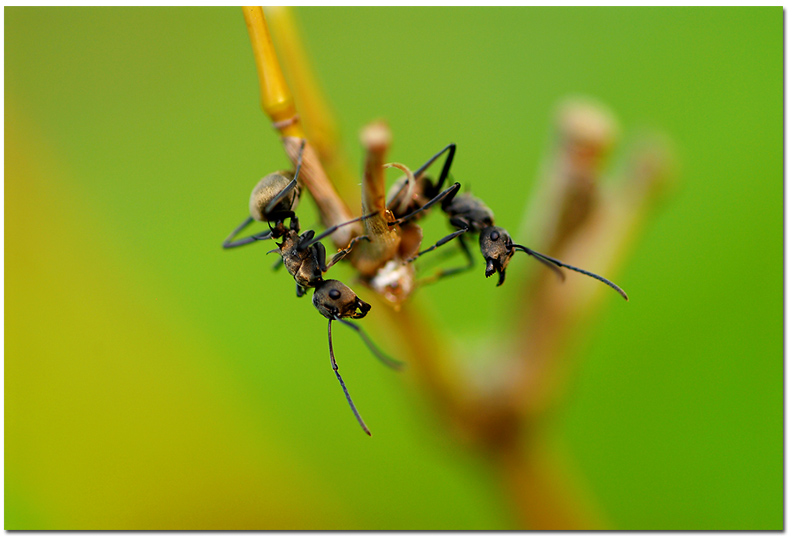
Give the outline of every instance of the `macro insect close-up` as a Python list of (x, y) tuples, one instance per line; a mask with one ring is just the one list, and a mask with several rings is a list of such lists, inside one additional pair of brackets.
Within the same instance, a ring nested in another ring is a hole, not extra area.
[(777, 530), (783, 529), (783, 13), (780, 8), (405, 7), (37, 8), (5, 8), (5, 324), (5, 526), (6, 530)]

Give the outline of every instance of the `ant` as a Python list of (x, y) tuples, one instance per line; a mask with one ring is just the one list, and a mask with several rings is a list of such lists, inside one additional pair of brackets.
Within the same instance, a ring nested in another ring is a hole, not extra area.
[[(320, 241), (341, 227), (367, 218), (374, 214), (354, 219), (331, 227), (316, 237), (314, 231), (310, 230), (300, 233), (299, 219), (294, 211), (301, 192), (301, 187), (297, 183), (306, 141), (302, 140), (299, 150), (296, 169), (293, 179), (289, 180), (287, 171), (278, 171), (267, 176), (258, 183), (251, 194), (250, 203), (251, 216), (232, 232), (223, 243), (223, 248), (228, 249), (245, 245), (259, 240), (282, 239), (277, 248), (266, 253), (279, 252), (283, 263), (295, 281), (297, 297), (303, 296), (309, 288), (314, 288), (323, 281), (322, 274), (348, 254), (356, 242), (369, 238), (362, 236), (353, 238), (348, 246), (334, 255), (330, 262), (326, 262), (326, 250)], [(270, 230), (238, 240), (232, 240), (239, 232), (252, 222), (254, 218), (270, 224)], [(285, 219), (289, 219), (289, 228), (284, 225)], [(274, 227), (269, 222), (276, 222)]]
[(266, 253), (281, 253), (281, 260), (276, 265), (282, 261), (286, 268), (295, 280), (297, 297), (302, 297), (309, 288), (317, 288), (323, 281), (322, 275), (351, 251), (354, 244), (362, 240), (370, 240), (366, 235), (358, 236), (352, 239), (347, 247), (337, 252), (330, 261), (326, 263), (326, 250), (321, 241), (342, 226), (361, 221), (378, 213), (376, 212), (331, 227), (315, 237), (315, 233), (312, 229), (299, 234), (300, 227), (297, 216), (292, 216), (288, 229), (281, 223), (276, 225), (272, 232), (272, 238), (281, 237), (282, 241), (277, 243), (278, 247)]
[(462, 235), (469, 233), (478, 235), (482, 255), (486, 262), (485, 274), (487, 278), (497, 273), (499, 278), (497, 286), (504, 284), (506, 268), (516, 250), (520, 250), (536, 259), (551, 269), (564, 281), (565, 275), (559, 268), (566, 268), (601, 281), (616, 291), (627, 301), (629, 297), (620, 287), (600, 275), (578, 268), (514, 242), (506, 230), (495, 225), (493, 213), (482, 201), (470, 194), (457, 195), (461, 186), (457, 181), (442, 191), (443, 185), (449, 174), (456, 148), (455, 144), (449, 144), (430, 159), (415, 173), (415, 178), (423, 173), (441, 154), (448, 153), (438, 180), (435, 186), (427, 175), (416, 181), (417, 188), (411, 190), (412, 194), (400, 199), (401, 194), (408, 185), (408, 179), (399, 182), (390, 204), (396, 206), (398, 211), (406, 214), (389, 225), (401, 225), (424, 213), (437, 203), (441, 202), (442, 211), (448, 216), (450, 224), (458, 229), (406, 261), (410, 262), (456, 238), (467, 258), (467, 264), (461, 267), (443, 271), (438, 278), (467, 270), (475, 264)]
[(382, 363), (397, 370), (403, 366), (402, 362), (397, 361), (382, 353), (361, 328), (344, 318), (359, 319), (364, 318), (371, 308), (369, 304), (358, 298), (354, 291), (338, 280), (329, 279), (323, 281), (314, 288), (313, 303), (315, 307), (328, 321), (328, 331), (329, 351), (332, 368), (341, 385), (349, 405), (360, 425), (367, 435), (372, 435), (355, 406), (339, 372), (333, 350), (332, 335), (332, 322), (336, 321), (349, 327), (357, 332), (370, 350)]
[[(295, 281), (297, 296), (303, 296), (309, 288), (314, 288), (313, 304), (321, 314), (328, 319), (329, 350), (332, 367), (342, 387), (349, 405), (363, 430), (371, 436), (370, 432), (357, 410), (339, 372), (333, 351), (332, 336), (332, 322), (336, 320), (355, 330), (377, 358), (389, 367), (399, 369), (403, 364), (382, 353), (361, 328), (344, 318), (360, 319), (366, 316), (372, 306), (357, 297), (351, 289), (338, 280), (324, 280), (321, 275), (348, 254), (356, 242), (369, 239), (365, 236), (354, 237), (345, 249), (338, 251), (327, 264), (325, 247), (320, 241), (341, 227), (374, 216), (376, 212), (333, 226), (316, 236), (313, 229), (300, 233), (299, 219), (294, 211), (301, 193), (301, 187), (297, 182), (302, 163), (302, 156), (306, 141), (302, 140), (299, 150), (296, 169), (293, 178), (289, 179), (290, 171), (278, 171), (268, 175), (258, 182), (251, 194), (250, 201), (251, 215), (228, 236), (223, 243), (223, 248), (228, 249), (245, 245), (261, 240), (281, 238), (277, 248), (266, 253), (279, 252), (283, 263)], [(255, 219), (268, 223), (271, 229), (234, 241), (235, 236), (250, 224)], [(286, 219), (290, 219), (288, 228), (283, 224)]]
[[(296, 218), (295, 210), (302, 191), (302, 186), (298, 185), (298, 177), (302, 163), (302, 156), (307, 140), (303, 140), (300, 145), (295, 173), (292, 179), (288, 178), (290, 171), (277, 171), (267, 175), (258, 182), (251, 193), (249, 204), (250, 216), (231, 233), (223, 242), (222, 247), (226, 249), (238, 247), (258, 241), (274, 238), (271, 222), (282, 225), (284, 219)], [(250, 224), (255, 219), (270, 225), (270, 229), (239, 240), (232, 240), (235, 236)]]

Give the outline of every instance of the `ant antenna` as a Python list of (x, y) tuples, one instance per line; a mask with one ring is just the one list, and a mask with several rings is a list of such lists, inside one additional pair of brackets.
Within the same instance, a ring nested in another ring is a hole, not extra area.
[(343, 389), (344, 393), (352, 411), (357, 419), (363, 430), (370, 436), (372, 435), (368, 428), (361, 417), (353, 402), (342, 378), (338, 371), (338, 366), (335, 359), (332, 342), (332, 320), (329, 320), (328, 328), (329, 348), (331, 364), (334, 371)]
[(396, 370), (402, 369), (405, 363), (394, 359), (385, 354), (376, 346), (362, 329), (353, 323), (344, 320), (336, 316), (336, 320), (345, 325), (355, 330), (360, 335), (362, 339), (373, 354), (378, 359), (387, 366)]
[(518, 244), (512, 244), (513, 247), (521, 250), (525, 253), (538, 259), (546, 261), (558, 266), (566, 268), (593, 278), (602, 282), (609, 286), (616, 291), (628, 302), (629, 299), (625, 291), (615, 284), (602, 276), (590, 272), (564, 263), (556, 259), (534, 251), (528, 248)]

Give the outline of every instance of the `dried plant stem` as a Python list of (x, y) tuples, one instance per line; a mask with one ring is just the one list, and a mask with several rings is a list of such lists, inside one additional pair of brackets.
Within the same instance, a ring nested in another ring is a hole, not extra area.
[(261, 102), (263, 110), (270, 117), (282, 136), (288, 136), (300, 138), (305, 137), (300, 125), (293, 98), (284, 78), (264, 16), (263, 9), (259, 6), (253, 7), (242, 7), (255, 58), (261, 92)]
[[(543, 234), (538, 242), (540, 251), (569, 263), (607, 275), (610, 271), (593, 257), (592, 249), (603, 253), (612, 252), (615, 241), (597, 229), (597, 222), (609, 203), (599, 193), (604, 158), (611, 151), (616, 139), (616, 121), (605, 108), (592, 102), (574, 100), (561, 105), (556, 121), (556, 148), (550, 170), (544, 177), (544, 185), (540, 192), (546, 194), (552, 206), (537, 229)], [(516, 355), (512, 360), (507, 387), (512, 402), (523, 414), (536, 407), (542, 410), (550, 405), (551, 384), (545, 380), (548, 372), (557, 373), (563, 368), (558, 362), (562, 350), (569, 345), (567, 337), (580, 316), (586, 313), (592, 294), (603, 286), (592, 280), (568, 274), (569, 289), (565, 289), (552, 274), (540, 267), (535, 270), (523, 289), (518, 308), (521, 318)], [(565, 252), (565, 247), (576, 245), (585, 253), (576, 256), (573, 252)], [(534, 238), (536, 233), (528, 233), (528, 238)]]
[[(572, 368), (568, 363), (572, 332), (582, 327), (594, 312), (601, 298), (612, 296), (611, 292), (599, 283), (572, 275), (569, 279), (569, 289), (565, 289), (553, 278), (541, 278), (527, 293), (527, 308), (521, 318), (526, 325), (524, 334), (518, 335), (519, 343), (509, 386), (510, 395), (523, 412), (540, 413), (550, 408), (561, 393)], [(578, 263), (592, 270), (612, 276), (629, 254), (641, 232), (654, 200), (670, 177), (671, 159), (663, 143), (657, 143), (635, 153), (623, 183), (614, 191), (608, 191), (589, 214), (578, 224), (572, 226), (569, 237), (558, 236), (551, 241), (550, 254), (557, 253), (566, 263)], [(644, 160), (648, 166), (641, 167)]]
[(525, 528), (541, 530), (597, 530), (605, 528), (603, 523), (581, 506), (576, 505), (576, 497), (565, 485), (564, 479), (546, 455), (544, 449), (523, 445), (519, 441), (515, 441), (494, 453), (494, 460), (502, 485), (508, 492), (511, 502), (510, 507)]
[[(303, 162), (299, 177), (311, 195), (320, 212), (320, 217), (323, 224), (328, 227), (346, 222), (354, 217), (329, 181), (313, 146), (307, 144), (303, 153)], [(331, 236), (331, 240), (340, 248), (346, 247), (352, 239), (360, 233), (360, 227), (358, 222), (341, 228), (334, 232)], [(291, 158), (292, 162), (296, 164), (300, 146), (302, 140), (295, 137), (284, 137), (283, 144), (287, 155)]]
[(292, 8), (271, 5), (265, 9), (267, 20), (273, 31), (273, 37), (278, 50), (285, 61), (285, 72), (295, 92), (297, 106), (302, 116), (309, 141), (317, 151), (321, 164), (330, 176), (335, 188), (350, 206), (354, 210), (359, 197), (357, 187), (358, 178), (344, 154), (335, 118), (312, 69), (295, 21)]
[[(287, 153), (296, 166), (300, 140), (306, 137), (302, 129), (292, 96), (280, 67), (262, 7), (242, 7), (255, 58), (260, 85), (262, 107), (283, 138), (284, 145)], [(333, 187), (323, 169), (313, 145), (307, 144), (304, 153), (303, 166), (299, 178), (308, 189), (319, 209), (322, 222), (327, 227), (352, 219), (353, 215)], [(354, 224), (334, 232), (331, 238), (340, 248), (345, 247), (358, 231), (358, 226)]]
[(435, 335), (436, 328), (426, 319), (425, 314), (414, 304), (406, 304), (399, 311), (385, 303), (382, 307), (382, 319), (392, 324), (391, 331), (399, 333), (403, 347), (414, 363), (409, 369), (415, 381), (425, 393), (440, 415), (443, 415), (448, 422), (456, 422), (460, 420), (459, 415), (464, 414), (464, 401), (468, 396), (464, 394), (467, 390), (462, 373), (453, 358), (452, 353), (439, 337)]
[(361, 140), (366, 153), (362, 186), (362, 214), (378, 213), (364, 221), (364, 234), (369, 236), (369, 244), (360, 244), (351, 261), (361, 274), (370, 277), (375, 276), (378, 270), (396, 255), (400, 242), (400, 236), (396, 229), (388, 224), (395, 218), (386, 210), (385, 193), (385, 170), (383, 166), (386, 161), (387, 152), (391, 143), (391, 135), (386, 125), (380, 121), (369, 125), (362, 131)]
[[(403, 231), (389, 224), (396, 218), (386, 209), (384, 165), (392, 136), (384, 123), (372, 123), (360, 135), (366, 152), (362, 189), (362, 214), (376, 213), (362, 223), (370, 243), (359, 243), (348, 257), (365, 282), (385, 297), (373, 310), (375, 319), (392, 324), (391, 330), (400, 336), (415, 380), (454, 435), (489, 460), (523, 527), (535, 529), (600, 529), (604, 524), (575, 498), (581, 495), (570, 486), (538, 436), (545, 412), (557, 402), (557, 392), (570, 366), (563, 364), (574, 329), (590, 316), (602, 293), (611, 294), (607, 287), (591, 279), (570, 275), (568, 289), (555, 284), (555, 277), (544, 268), (533, 274), (519, 299), (518, 330), (499, 384), (489, 390), (468, 375), (468, 369), (455, 359), (453, 347), (430, 325), (415, 304), (400, 305), (414, 288), (414, 267), (403, 262), (403, 232), (407, 237), (406, 245), (418, 251), (421, 228), (410, 223)], [(666, 153), (638, 153), (624, 185), (616, 192), (604, 191), (599, 183), (604, 159), (616, 138), (616, 123), (602, 107), (584, 103), (567, 104), (559, 118), (556, 156), (543, 188), (551, 207), (536, 230), (545, 234), (537, 249), (572, 264), (610, 276), (629, 251), (655, 197), (668, 177)], [(316, 130), (306, 147), (300, 177), (317, 204), (326, 227), (353, 218), (322, 167), (339, 173), (344, 161), (330, 114), (317, 88), (287, 10), (271, 12), (297, 83), (304, 92), (303, 102)], [(280, 133), (288, 156), (296, 161), (303, 132), (272, 44), (261, 8), (243, 8), (255, 53), (261, 86), (262, 105)], [(339, 247), (345, 246), (360, 228), (354, 224), (353, 229), (339, 229), (332, 238)], [(519, 239), (536, 240), (531, 232)], [(531, 443), (526, 432), (537, 434)]]

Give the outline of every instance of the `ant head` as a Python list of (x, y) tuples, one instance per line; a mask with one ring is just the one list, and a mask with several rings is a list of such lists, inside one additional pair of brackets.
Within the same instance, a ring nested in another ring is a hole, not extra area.
[(515, 251), (511, 237), (505, 229), (494, 226), (488, 226), (481, 230), (480, 237), (480, 244), (481, 252), (486, 262), (486, 266), (485, 273), (487, 278), (497, 272), (499, 276), (498, 286), (502, 285), (505, 279), (505, 270), (509, 262)]
[(338, 318), (345, 318), (360, 319), (366, 316), (371, 308), (371, 306), (357, 297), (354, 291), (338, 280), (325, 280), (317, 287), (313, 296), (313, 304), (322, 315), (330, 320), (334, 320)]

